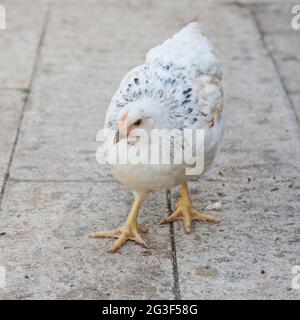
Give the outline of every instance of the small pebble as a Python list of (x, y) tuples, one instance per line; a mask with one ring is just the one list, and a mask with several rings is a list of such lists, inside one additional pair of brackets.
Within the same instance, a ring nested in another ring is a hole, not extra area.
[(153, 254), (149, 251), (143, 251), (142, 254), (144, 256), (150, 256)]

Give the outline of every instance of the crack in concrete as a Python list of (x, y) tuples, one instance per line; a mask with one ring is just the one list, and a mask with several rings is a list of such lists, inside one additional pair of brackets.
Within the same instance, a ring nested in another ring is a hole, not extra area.
[[(262, 44), (266, 51), (271, 61), (278, 76), (278, 78), (283, 89), (285, 95), (291, 108), (295, 118), (298, 129), (300, 129), (300, 120), (297, 114), (295, 106), (289, 94), (289, 91), (284, 81), (278, 65), (265, 39), (265, 34), (256, 15), (256, 13), (252, 6), (249, 6), (249, 10), (256, 28), (260, 37)], [(298, 134), (300, 138), (300, 130), (298, 130)]]
[(21, 179), (9, 178), (9, 180), (7, 181), (14, 183), (91, 183), (95, 184), (108, 183), (119, 184), (116, 180), (112, 179), (97, 180), (89, 179), (78, 180), (76, 179), (60, 179), (62, 180), (56, 179)]
[[(181, 300), (181, 296), (179, 280), (179, 276), (177, 258), (177, 252), (175, 238), (174, 225), (173, 223), (174, 222), (170, 223), (170, 240), (172, 252), (172, 258), (173, 264), (172, 262), (173, 270), (173, 278), (174, 282), (173, 287), (173, 293), (176, 300)], [(170, 214), (173, 212), (172, 207), (171, 191), (167, 189), (166, 194), (166, 198), (168, 210)]]
[(39, 59), (45, 36), (49, 20), (50, 14), (51, 6), (49, 3), (45, 16), (45, 18), (40, 37), (37, 48), (36, 56), (35, 59), (31, 75), (29, 82), (28, 91), (26, 94), (26, 98), (24, 101), (20, 115), (17, 128), (16, 134), (10, 155), (6, 171), (4, 177), (3, 184), (0, 193), (0, 212), (2, 208), (2, 203), (4, 196), (7, 184), (9, 180), (10, 175), (10, 171), (14, 157), (14, 156), (19, 139), (21, 126), (23, 121), (25, 111), (28, 104), (28, 99), (33, 85), (34, 79), (36, 72)]
[(3, 91), (18, 91), (25, 92), (23, 91), (27, 89), (28, 88), (15, 87), (0, 87), (0, 90)]

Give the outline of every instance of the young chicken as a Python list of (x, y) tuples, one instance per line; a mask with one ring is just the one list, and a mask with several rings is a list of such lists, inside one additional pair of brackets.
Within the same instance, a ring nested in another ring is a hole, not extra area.
[[(139, 66), (130, 71), (124, 78), (112, 99), (107, 112), (105, 123), (105, 128), (113, 130), (115, 136), (113, 147), (118, 147), (122, 154), (123, 147), (135, 152), (137, 148), (148, 148), (147, 144), (142, 137), (134, 141), (136, 129), (142, 129), (149, 134), (154, 129), (177, 129), (181, 131), (185, 129), (202, 129), (204, 133), (204, 172), (210, 167), (215, 156), (218, 144), (221, 138), (221, 119), (223, 103), (223, 94), (221, 82), (221, 71), (213, 47), (201, 31), (198, 23), (192, 22), (164, 43), (150, 50), (147, 56), (145, 64)], [(133, 192), (135, 199), (129, 215), (124, 225), (115, 230), (96, 232), (92, 234), (92, 238), (118, 238), (110, 250), (114, 252), (121, 248), (128, 240), (132, 240), (144, 246), (148, 246), (140, 234), (147, 232), (146, 228), (139, 225), (137, 221), (139, 209), (149, 193), (181, 185), (181, 198), (178, 203), (175, 212), (163, 219), (162, 224), (182, 219), (186, 233), (191, 233), (191, 224), (193, 220), (206, 221), (217, 223), (219, 219), (210, 215), (199, 212), (193, 208), (187, 183), (193, 176), (186, 174), (187, 164), (183, 162), (182, 164), (158, 164), (144, 163), (134, 164), (130, 163), (124, 164), (116, 163), (111, 165), (113, 173), (121, 183), (128, 187)]]

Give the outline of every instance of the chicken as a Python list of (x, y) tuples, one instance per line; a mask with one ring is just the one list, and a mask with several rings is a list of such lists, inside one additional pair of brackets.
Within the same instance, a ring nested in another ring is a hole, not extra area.
[[(150, 50), (147, 56), (145, 64), (136, 67), (126, 74), (110, 103), (105, 120), (105, 128), (111, 130), (114, 135), (114, 142), (111, 148), (117, 148), (122, 155), (126, 150), (136, 152), (138, 148), (148, 150), (149, 144), (162, 143), (152, 140), (147, 140), (135, 133), (139, 130), (144, 130), (148, 135), (155, 129), (178, 129), (180, 133), (187, 129), (195, 130), (202, 129), (204, 133), (204, 144), (203, 167), (205, 172), (211, 167), (222, 132), (221, 120), (223, 104), (223, 93), (221, 81), (221, 71), (213, 47), (203, 34), (198, 23), (192, 22), (162, 44)], [(184, 161), (178, 164), (173, 162), (156, 164), (150, 163), (115, 163), (111, 164), (112, 171), (119, 181), (133, 192), (135, 200), (129, 215), (123, 226), (114, 230), (96, 232), (90, 235), (94, 238), (117, 238), (110, 251), (115, 252), (123, 246), (127, 240), (132, 240), (143, 246), (148, 246), (140, 234), (147, 232), (146, 228), (137, 223), (138, 214), (142, 204), (150, 192), (171, 188), (180, 185), (181, 189), (181, 198), (178, 203), (175, 212), (163, 219), (160, 223), (167, 223), (182, 219), (186, 233), (190, 233), (192, 220), (215, 222), (219, 222), (219, 218), (197, 211), (192, 205), (187, 183), (194, 176), (187, 173), (188, 164)], [(195, 145), (194, 139), (190, 144)]]

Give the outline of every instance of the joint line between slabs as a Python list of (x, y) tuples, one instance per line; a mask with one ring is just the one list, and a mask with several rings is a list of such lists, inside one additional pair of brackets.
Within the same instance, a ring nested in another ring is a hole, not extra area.
[[(278, 65), (272, 53), (269, 48), (267, 43), (265, 39), (265, 34), (263, 30), (260, 25), (259, 21), (258, 20), (254, 9), (250, 9), (250, 12), (255, 25), (260, 37), (262, 44), (265, 49), (267, 53), (267, 54), (271, 60), (276, 72), (285, 95), (288, 101), (288, 103), (293, 112), (294, 116), (298, 129), (300, 129), (300, 120), (296, 111), (295, 105), (294, 104), (289, 94), (288, 88), (287, 87), (283, 79)], [(298, 130), (298, 134), (300, 137), (300, 130)]]
[(4, 178), (3, 184), (0, 193), (0, 212), (3, 200), (6, 188), (10, 175), (10, 171), (18, 142), (20, 134), (20, 131), (28, 101), (34, 80), (40, 55), (41, 49), (43, 45), (44, 40), (50, 16), (51, 5), (50, 3), (47, 7), (44, 21), (43, 25), (37, 48), (36, 55), (30, 79), (28, 89), (29, 87), (29, 92), (28, 92), (21, 111), (18, 123), (17, 130), (12, 148)]
[[(173, 293), (176, 300), (181, 300), (181, 295), (180, 291), (179, 278), (178, 267), (177, 256), (177, 252), (175, 238), (174, 225), (172, 221), (170, 224), (170, 240), (172, 253), (172, 257), (173, 277), (174, 281), (173, 288)], [(166, 194), (166, 198), (168, 210), (171, 215), (172, 212), (172, 206), (171, 191), (167, 189)]]
[(94, 180), (90, 179), (83, 180), (75, 179), (67, 179), (63, 180), (55, 179), (23, 179), (9, 178), (8, 181), (14, 183), (57, 183), (55, 184), (64, 183), (89, 183), (94, 184), (109, 183), (118, 184), (118, 182), (116, 180), (112, 179)]

